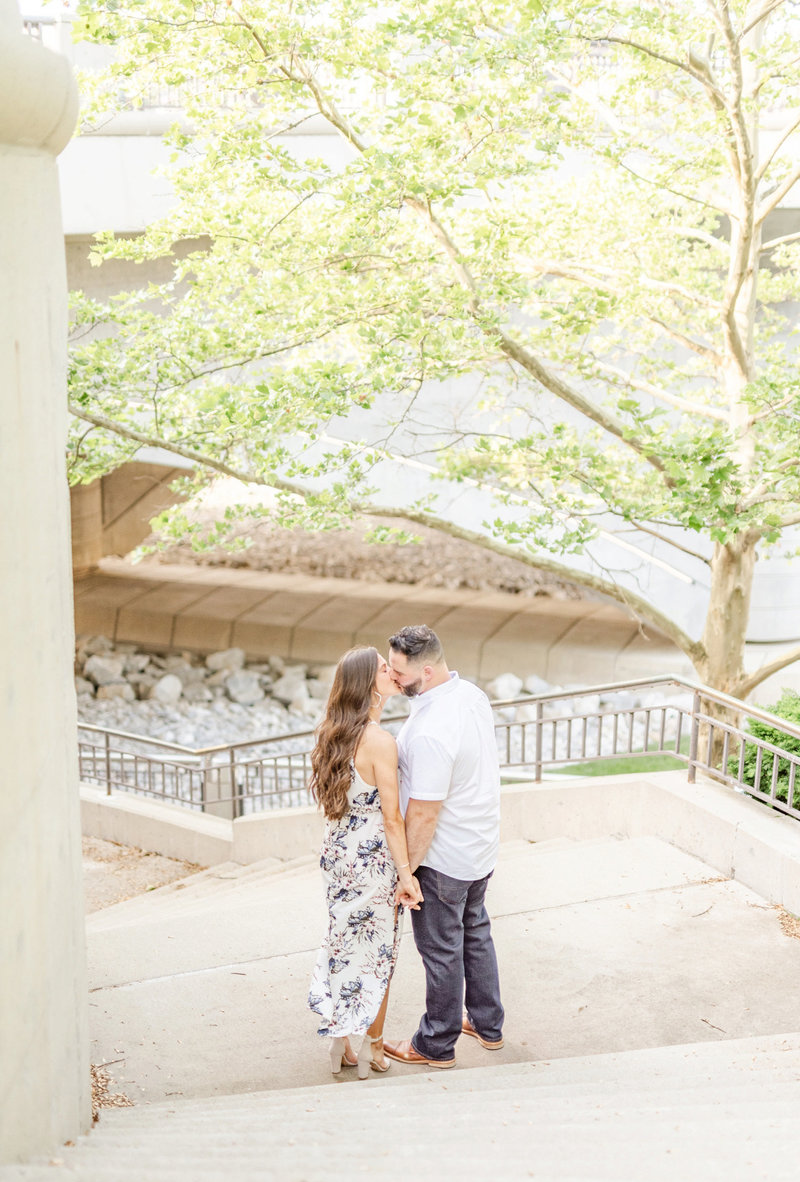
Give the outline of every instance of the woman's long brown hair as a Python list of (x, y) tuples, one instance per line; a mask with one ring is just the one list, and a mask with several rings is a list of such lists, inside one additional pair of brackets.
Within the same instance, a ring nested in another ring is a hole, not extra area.
[(359, 741), (368, 722), (378, 664), (378, 653), (374, 647), (360, 647), (347, 651), (338, 663), (324, 718), (317, 729), (316, 744), (311, 756), (312, 774), (309, 786), (314, 797), (329, 820), (340, 820), (348, 810), (348, 792), (351, 782), (351, 764)]

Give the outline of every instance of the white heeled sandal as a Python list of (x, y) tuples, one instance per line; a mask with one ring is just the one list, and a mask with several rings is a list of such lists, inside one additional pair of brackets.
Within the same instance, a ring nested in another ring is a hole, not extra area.
[(369, 1077), (372, 1060), (372, 1041), (367, 1033), (365, 1034), (358, 1052), (357, 1066), (358, 1076), (359, 1080), (365, 1080)]
[(348, 1058), (348, 1053), (353, 1054), (352, 1049), (349, 1045), (347, 1036), (330, 1038), (329, 1050), (332, 1073), (338, 1075), (342, 1067), (353, 1067), (357, 1065), (357, 1059)]
[[(376, 1072), (383, 1073), (389, 1070), (390, 1062), (383, 1055), (383, 1060), (381, 1063), (375, 1056), (374, 1051), (372, 1051), (370, 1065), (372, 1070)], [(379, 1044), (382, 1050), (383, 1039), (383, 1035), (370, 1040), (372, 1049)]]
[(329, 1050), (332, 1074), (339, 1074), (341, 1070), (345, 1054), (346, 1041), (344, 1037), (335, 1037), (330, 1039)]

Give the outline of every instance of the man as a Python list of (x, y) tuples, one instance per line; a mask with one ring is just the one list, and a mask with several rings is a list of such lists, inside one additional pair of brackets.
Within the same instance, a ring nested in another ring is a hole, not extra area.
[(401, 792), (411, 869), (417, 873), (425, 902), (412, 914), (414, 938), (426, 972), (426, 1010), (412, 1039), (384, 1045), (385, 1055), (398, 1061), (446, 1069), (455, 1065), (454, 1045), (461, 1033), (470, 1034), (489, 1050), (501, 1049), (503, 1016), (496, 956), (484, 901), (487, 885), (495, 866), (499, 844), (500, 788), (499, 764), (492, 711), (486, 694), (448, 670), (439, 639), (429, 627), (407, 626), (390, 638), (390, 666), (396, 683), (411, 700), (411, 712), (398, 737)]

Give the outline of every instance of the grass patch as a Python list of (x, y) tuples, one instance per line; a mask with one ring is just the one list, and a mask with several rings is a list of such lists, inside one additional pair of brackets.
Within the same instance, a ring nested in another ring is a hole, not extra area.
[[(548, 772), (561, 775), (598, 777), (628, 774), (636, 772), (649, 772), (686, 769), (686, 762), (668, 754), (650, 754), (644, 751), (638, 752), (602, 760), (592, 760), (549, 768)], [(681, 739), (680, 750), (688, 755), (690, 738), (685, 734)]]

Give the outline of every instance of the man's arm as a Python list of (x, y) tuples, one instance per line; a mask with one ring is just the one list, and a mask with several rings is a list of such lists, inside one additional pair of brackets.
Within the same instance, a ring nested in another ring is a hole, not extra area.
[(408, 803), (405, 820), (409, 862), (412, 872), (416, 871), (426, 854), (434, 834), (442, 801), (427, 801), (411, 798)]

